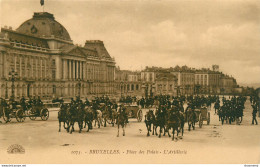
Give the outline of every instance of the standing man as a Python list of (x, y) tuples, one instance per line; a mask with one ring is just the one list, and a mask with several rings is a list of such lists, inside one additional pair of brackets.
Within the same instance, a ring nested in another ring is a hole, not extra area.
[(252, 105), (253, 111), (252, 115), (253, 117), (252, 122), (253, 126), (255, 121), (257, 126), (258, 124), (258, 123), (256, 119), (257, 107), (257, 103), (256, 103)]

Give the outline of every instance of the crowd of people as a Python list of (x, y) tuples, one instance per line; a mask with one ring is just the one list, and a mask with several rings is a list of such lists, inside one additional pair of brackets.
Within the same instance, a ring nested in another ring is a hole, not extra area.
[[(245, 108), (245, 102), (247, 98), (244, 96), (238, 96), (220, 97), (217, 95), (207, 95), (209, 96), (201, 95), (179, 96), (161, 95), (157, 95), (153, 97), (144, 97), (138, 98), (135, 96), (123, 96), (117, 101), (111, 99), (107, 96), (96, 97), (90, 101), (87, 97), (83, 103), (80, 97), (75, 97), (77, 99), (71, 98), (71, 105), (75, 105), (90, 106), (95, 110), (99, 110), (105, 106), (110, 106), (114, 109), (118, 109), (118, 104), (125, 104), (127, 105), (135, 103), (142, 108), (149, 108), (154, 106), (160, 109), (166, 108), (169, 109), (173, 107), (175, 111), (185, 112), (189, 109), (193, 110), (201, 107), (206, 105), (209, 109), (214, 103), (215, 114), (218, 114), (221, 121), (221, 117), (222, 118), (229, 121), (229, 123), (233, 122), (239, 118), (241, 123), (243, 116), (243, 112)], [(8, 101), (2, 98), (0, 100), (0, 107), (8, 107), (11, 109), (15, 109), (18, 104), (24, 109), (22, 110), (27, 110), (33, 106), (40, 109), (43, 105), (43, 103), (39, 96), (38, 98), (34, 97), (27, 100), (23, 97), (18, 101), (10, 100)], [(252, 115), (252, 124), (258, 124), (256, 118), (256, 114), (259, 109), (258, 102), (259, 104), (259, 100), (257, 96), (250, 96), (250, 101), (253, 110)], [(57, 101), (62, 103), (65, 101), (61, 100), (53, 100), (53, 103)], [(184, 103), (188, 104), (186, 110), (184, 110)]]

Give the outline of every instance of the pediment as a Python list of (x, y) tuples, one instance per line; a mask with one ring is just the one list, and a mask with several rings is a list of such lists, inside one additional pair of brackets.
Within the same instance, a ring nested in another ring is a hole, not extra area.
[(82, 50), (78, 47), (74, 48), (68, 52), (67, 53), (67, 54), (72, 55), (84, 57), (86, 56)]

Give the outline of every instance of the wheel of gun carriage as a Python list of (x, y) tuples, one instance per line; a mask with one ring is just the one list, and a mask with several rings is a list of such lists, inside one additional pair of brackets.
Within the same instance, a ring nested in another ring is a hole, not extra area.
[(33, 115), (35, 115), (35, 110), (31, 108), (28, 112), (29, 116), (29, 117), (31, 120), (35, 120), (37, 118)]
[(40, 115), (42, 120), (44, 121), (48, 120), (49, 116), (49, 112), (47, 108), (43, 108), (45, 109), (42, 109)]
[(19, 122), (24, 122), (26, 118), (27, 117), (23, 117), (25, 116), (25, 112), (21, 109), (18, 109), (16, 112), (16, 120)]
[[(11, 118), (9, 114), (9, 110), (11, 110), (7, 108), (3, 108), (3, 118), (6, 123), (9, 121), (10, 122), (11, 122)], [(9, 119), (8, 120), (7, 113), (9, 115)]]

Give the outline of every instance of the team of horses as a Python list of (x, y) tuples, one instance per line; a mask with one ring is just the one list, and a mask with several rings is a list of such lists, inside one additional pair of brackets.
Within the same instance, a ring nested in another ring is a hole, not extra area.
[[(177, 110), (175, 109), (157, 108), (154, 113), (154, 110), (149, 110), (145, 116), (145, 122), (147, 129), (147, 136), (150, 136), (150, 132), (152, 132), (152, 135), (159, 135), (159, 138), (161, 137), (162, 131), (164, 136), (165, 136), (166, 132), (168, 132), (168, 136), (171, 137), (170, 131), (172, 130), (172, 140), (176, 139), (175, 138), (174, 136), (176, 130), (177, 136), (178, 136), (181, 131), (181, 135), (183, 136), (184, 130), (185, 117), (183, 113), (181, 112), (176, 112), (172, 110)], [(157, 132), (157, 128), (159, 128), (159, 134)]]
[(61, 130), (61, 125), (63, 122), (63, 126), (66, 131), (72, 134), (74, 130), (74, 126), (76, 122), (78, 124), (79, 132), (80, 133), (82, 132), (83, 128), (87, 128), (87, 132), (89, 132), (89, 130), (93, 129), (93, 124), (99, 128), (102, 126), (106, 127), (108, 125), (106, 124), (111, 124), (113, 127), (116, 123), (118, 128), (118, 132), (117, 136), (119, 136), (119, 131), (120, 125), (123, 129), (123, 136), (125, 136), (125, 128), (127, 121), (126, 122), (126, 117), (127, 117), (125, 112), (123, 112), (123, 109), (120, 105), (117, 109), (113, 106), (109, 106), (105, 105), (99, 106), (99, 109), (94, 109), (93, 106), (86, 106), (82, 104), (62, 104), (58, 113), (59, 129), (59, 133)]

